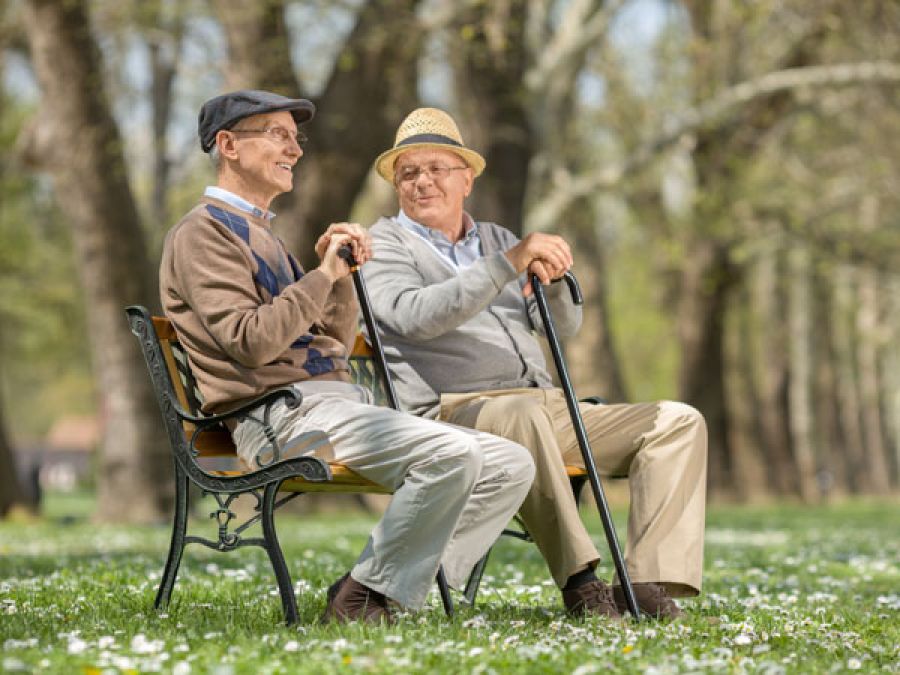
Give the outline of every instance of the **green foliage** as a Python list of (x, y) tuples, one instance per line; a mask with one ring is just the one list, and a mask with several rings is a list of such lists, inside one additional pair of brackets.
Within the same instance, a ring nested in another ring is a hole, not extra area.
[[(0, 192), (3, 196), (0, 212), (0, 379), (7, 418), (15, 421), (13, 431), (20, 435), (42, 434), (52, 422), (57, 410), (85, 413), (92, 411), (90, 374), (79, 285), (64, 217), (53, 203), (46, 180), (28, 173), (15, 163), (11, 151), (0, 156)], [(0, 147), (10, 148), (30, 111), (6, 102), (0, 108)]]
[(620, 347), (618, 352), (629, 395), (634, 402), (677, 398), (677, 371), (679, 363), (678, 344), (675, 326), (675, 307), (666, 303), (654, 281), (654, 271), (646, 253), (652, 243), (647, 241), (647, 236), (635, 229), (630, 229), (616, 244), (616, 255), (611, 257), (609, 264), (609, 308), (615, 344)]
[[(98, 527), (82, 522), (62, 526), (51, 518), (23, 533), (20, 525), (0, 524), (0, 640), (4, 670), (64, 672), (201, 672), (264, 673), (362, 671), (386, 673), (407, 672), (662, 672), (799, 673), (840, 671), (897, 672), (900, 641), (898, 543), (892, 527), (897, 504), (854, 503), (816, 509), (789, 506), (714, 509), (708, 519), (704, 594), (683, 602), (689, 616), (680, 622), (636, 624), (603, 620), (572, 621), (565, 617), (558, 595), (534, 546), (504, 539), (494, 550), (476, 609), (463, 608), (447, 621), (434, 594), (426, 611), (402, 615), (398, 627), (319, 626), (327, 585), (351, 566), (373, 523), (370, 517), (335, 515), (302, 522), (290, 515), (279, 518), (279, 530), (299, 597), (301, 625), (292, 629), (281, 625), (280, 605), (265, 554), (247, 548), (229, 556), (189, 547), (169, 610), (158, 615), (151, 607), (168, 540), (167, 528)], [(193, 527), (211, 527), (203, 517)], [(589, 525), (600, 538), (596, 518)]]

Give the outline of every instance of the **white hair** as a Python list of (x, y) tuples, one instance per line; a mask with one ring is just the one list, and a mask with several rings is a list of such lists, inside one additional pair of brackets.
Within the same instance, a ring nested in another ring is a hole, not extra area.
[(217, 144), (210, 149), (209, 154), (209, 159), (213, 167), (217, 174), (220, 170), (222, 165), (222, 158)]

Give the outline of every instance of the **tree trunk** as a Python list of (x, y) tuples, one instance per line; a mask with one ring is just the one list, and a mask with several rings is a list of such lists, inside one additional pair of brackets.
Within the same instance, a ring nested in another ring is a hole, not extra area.
[(757, 421), (760, 405), (754, 382), (753, 372), (754, 368), (753, 351), (751, 347), (753, 314), (751, 310), (750, 290), (745, 286), (734, 291), (740, 297), (727, 312), (724, 343), (725, 363), (726, 407), (729, 421), (728, 430), (730, 447), (732, 451), (734, 472), (739, 479), (735, 481), (735, 492), (742, 501), (758, 500), (767, 494), (766, 467), (759, 454), (760, 439)]
[(817, 275), (813, 290), (815, 296), (816, 318), (816, 363), (815, 386), (816, 424), (817, 446), (820, 450), (823, 470), (820, 486), (826, 498), (839, 497), (847, 494), (849, 490), (847, 461), (841, 437), (840, 418), (841, 413), (838, 395), (834, 362), (835, 358), (832, 314), (833, 310), (830, 289), (830, 280)]
[[(168, 196), (170, 165), (168, 153), (167, 135), (171, 114), (173, 85), (181, 54), (184, 19), (177, 8), (173, 17), (160, 17), (164, 9), (162, 4), (150, 3), (152, 33), (148, 31), (147, 41), (150, 59), (152, 127), (153, 147), (153, 184), (151, 217), (158, 233), (164, 233), (171, 223), (168, 207)], [(160, 31), (157, 24), (161, 24), (166, 28)]]
[(457, 23), (461, 37), (456, 51), (460, 56), (455, 69), (455, 85), (460, 103), (466, 143), (478, 150), (485, 157), (487, 169), (479, 180), (467, 207), (477, 219), (497, 222), (522, 237), (525, 193), (527, 185), (529, 165), (535, 151), (534, 140), (528, 117), (528, 99), (523, 81), (528, 58), (524, 34), (528, 4), (522, 0), (505, 0), (501, 2), (473, 4), (469, 10), (461, 13)]
[(709, 437), (708, 470), (710, 491), (722, 493), (731, 492), (735, 486), (729, 441), (728, 420), (725, 405), (726, 396), (724, 379), (723, 336), (724, 319), (727, 296), (735, 281), (733, 269), (727, 258), (727, 251), (710, 238), (695, 242), (689, 250), (681, 276), (680, 293), (677, 316), (677, 326), (682, 357), (679, 372), (679, 397), (702, 412), (706, 420)]
[[(414, 12), (419, 0), (370, 0), (359, 11), (356, 23), (338, 57), (323, 94), (314, 99), (318, 112), (309, 129), (310, 140), (298, 170), (294, 191), (278, 198), (272, 208), (280, 215), (274, 223), (288, 246), (307, 268), (318, 264), (313, 252), (314, 242), (329, 223), (347, 220), (376, 156), (393, 145), (394, 134), (401, 120), (416, 105), (417, 59), (421, 44), (421, 32)], [(228, 36), (229, 50), (230, 87), (266, 88), (295, 97), (301, 93), (290, 59), (283, 1), (271, 0), (263, 4), (216, 0), (216, 8)]]
[(883, 280), (886, 300), (884, 304), (885, 340), (881, 352), (881, 364), (884, 412), (890, 451), (891, 484), (896, 489), (900, 483), (900, 280), (892, 276), (884, 275)]
[[(858, 300), (856, 316), (857, 337), (857, 358), (865, 449), (865, 468), (869, 475), (873, 491), (879, 494), (886, 494), (890, 488), (890, 475), (880, 399), (882, 375), (879, 371), (878, 355), (881, 339), (881, 328), (879, 320), (880, 297), (877, 271), (870, 267), (858, 270)], [(868, 196), (861, 201), (859, 219), (860, 228), (865, 235), (878, 228), (880, 203), (877, 196)]]
[[(624, 379), (611, 332), (607, 304), (606, 266), (601, 252), (590, 256), (589, 264), (578, 266), (577, 278), (583, 291), (584, 299), (582, 327), (577, 337), (567, 340), (566, 349), (576, 390), (584, 395), (598, 395), (612, 403), (624, 402), (628, 400)], [(576, 254), (581, 247), (576, 245)]]
[(759, 419), (762, 451), (768, 473), (768, 484), (771, 492), (780, 496), (796, 494), (796, 477), (793, 467), (787, 419), (787, 390), (788, 376), (786, 355), (788, 351), (783, 330), (786, 319), (782, 310), (785, 305), (779, 280), (778, 251), (774, 246), (763, 251), (755, 267), (753, 278), (753, 301), (759, 327), (759, 335), (754, 348), (754, 360), (759, 366)]
[(566, 341), (566, 350), (571, 366), (575, 389), (587, 396), (599, 396), (613, 403), (622, 403), (628, 400), (624, 377), (612, 333), (607, 300), (607, 277), (606, 258), (602, 245), (589, 223), (581, 223), (570, 229), (575, 238), (572, 250), (575, 255), (578, 282), (584, 296), (583, 321), (578, 335)]
[(857, 335), (857, 358), (865, 458), (864, 469), (869, 476), (868, 482), (873, 492), (886, 495), (890, 488), (890, 473), (887, 461), (887, 451), (882, 424), (880, 393), (880, 375), (878, 365), (878, 312), (879, 296), (877, 284), (877, 272), (870, 269), (858, 270), (859, 285), (858, 302), (856, 315)]
[(5, 423), (5, 412), (1, 395), (0, 398), (0, 520), (14, 507), (23, 506), (31, 509), (34, 505), (28, 503), (17, 473), (15, 457), (7, 433)]
[(810, 262), (808, 250), (801, 246), (795, 246), (788, 254), (789, 303), (788, 314), (790, 379), (789, 384), (789, 419), (796, 470), (798, 478), (799, 495), (804, 502), (811, 503), (816, 500), (818, 493), (816, 482), (816, 462), (813, 433), (814, 413), (811, 396), (813, 367), (812, 360), (813, 352), (810, 314), (812, 310), (812, 300), (810, 286)]
[(834, 304), (835, 309), (833, 321), (834, 350), (838, 396), (840, 403), (840, 416), (841, 430), (848, 467), (848, 478), (851, 490), (855, 493), (865, 493), (871, 491), (870, 477), (865, 470), (864, 441), (861, 420), (861, 403), (857, 388), (855, 369), (855, 349), (850, 322), (854, 309), (854, 296), (853, 273), (849, 266), (841, 265), (834, 271)]
[(100, 52), (91, 35), (84, 0), (30, 0), (24, 4), (25, 25), (35, 70), (43, 95), (40, 125), (45, 133), (45, 145), (32, 148), (31, 156), (44, 164), (53, 175), (57, 200), (70, 220), (89, 317), (92, 360), (105, 426), (98, 472), (98, 517), (103, 520), (159, 521), (171, 502), (172, 483), (168, 445), (159, 417), (158, 409), (141, 354), (124, 318), (123, 307), (133, 303), (156, 305), (151, 272), (122, 151), (122, 142), (108, 106), (101, 75), (103, 71)]

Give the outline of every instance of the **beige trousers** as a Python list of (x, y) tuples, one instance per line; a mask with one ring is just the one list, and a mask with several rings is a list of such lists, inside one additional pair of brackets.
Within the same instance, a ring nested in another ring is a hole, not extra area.
[[(461, 589), (475, 564), (487, 551), (522, 504), (534, 475), (534, 466), (528, 451), (514, 442), (474, 430), (424, 419), (371, 404), (368, 389), (341, 382), (305, 382), (294, 385), (304, 395), (301, 405), (293, 410), (278, 402), (270, 408), (269, 421), (282, 445), (305, 431), (322, 430), (329, 436), (330, 444), (314, 451), (321, 459), (339, 461), (368, 479), (395, 490), (391, 502), (370, 536), (362, 554), (351, 571), (352, 578), (409, 608), (420, 608), (433, 585), (439, 564), (443, 564), (449, 585)], [(233, 434), (239, 455), (252, 466), (255, 455), (269, 447), (261, 426), (250, 419), (239, 424)], [(262, 421), (262, 408), (250, 413)]]
[[(681, 403), (666, 401), (654, 403), (606, 405), (579, 404), (599, 474), (607, 476), (628, 476), (631, 496), (625, 557), (631, 582), (656, 582), (665, 584), (673, 596), (695, 595), (701, 590), (705, 509), (707, 436), (704, 419), (694, 408)], [(532, 451), (537, 475), (519, 514), (548, 564), (556, 583), (561, 587), (572, 574), (596, 563), (601, 558), (580, 518), (564, 465), (584, 466), (563, 392), (559, 389), (514, 389), (461, 394), (446, 394), (441, 397), (440, 419), (511, 439)]]

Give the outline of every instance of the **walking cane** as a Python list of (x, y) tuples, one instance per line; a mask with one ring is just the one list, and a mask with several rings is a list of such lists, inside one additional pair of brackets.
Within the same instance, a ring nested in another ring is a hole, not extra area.
[[(587, 436), (580, 410), (562, 353), (562, 351), (541, 281), (536, 274), (531, 274), (531, 283), (565, 397), (588, 477), (599, 512), (608, 544), (629, 611), (635, 619), (640, 619), (640, 612), (625, 564), (607, 502), (599, 478), (589, 440)], [(569, 288), (573, 303), (577, 305), (583, 304), (583, 297), (575, 276), (567, 271), (563, 277)]]
[[(397, 411), (401, 410), (387, 365), (367, 291), (360, 269), (360, 265), (356, 261), (349, 246), (345, 245), (339, 248), (338, 255), (347, 263), (350, 268), (357, 295), (374, 354), (374, 360), (385, 386), (385, 391), (390, 407)], [(442, 602), (447, 616), (453, 616), (454, 610), (453, 603), (444, 571), (440, 565), (436, 578)]]

